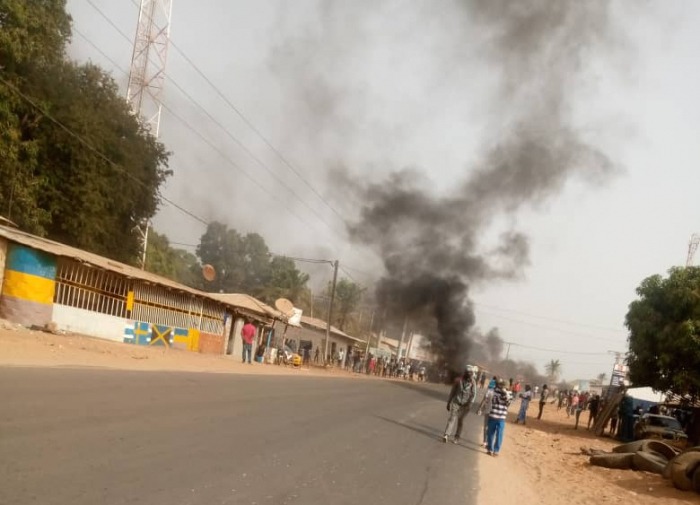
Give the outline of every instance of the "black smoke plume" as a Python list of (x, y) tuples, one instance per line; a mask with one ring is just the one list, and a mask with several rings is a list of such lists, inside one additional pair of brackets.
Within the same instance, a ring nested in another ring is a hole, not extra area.
[[(349, 227), (352, 239), (372, 247), (383, 259), (387, 275), (378, 283), (377, 300), (398, 322), (408, 316), (413, 329), (429, 336), (432, 349), (456, 371), (469, 360), (475, 318), (468, 294), (472, 283), (519, 277), (530, 261), (527, 237), (512, 225), (502, 234), (498, 245), (485, 250), (481, 239), (492, 227), (498, 216), (507, 216), (514, 224), (516, 212), (526, 206), (538, 206), (546, 199), (559, 192), (573, 175), (597, 182), (613, 170), (613, 165), (604, 153), (585, 141), (571, 120), (571, 106), (584, 64), (593, 49), (609, 43), (608, 2), (548, 1), (475, 0), (460, 2), (462, 12), (475, 27), (486, 63), (498, 72), (501, 84), (492, 110), (498, 118), (494, 142), (482, 149), (481, 161), (466, 170), (461, 181), (454, 181), (452, 193), (439, 196), (430, 191), (430, 182), (414, 171), (398, 171), (381, 183), (355, 184), (355, 191), (362, 203), (359, 220)], [(352, 185), (352, 177), (345, 173), (345, 186)]]

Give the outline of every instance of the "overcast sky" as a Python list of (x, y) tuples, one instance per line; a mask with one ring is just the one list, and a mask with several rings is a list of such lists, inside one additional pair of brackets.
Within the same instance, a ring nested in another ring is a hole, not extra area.
[[(380, 181), (388, 174), (408, 167), (424, 173), (429, 191), (444, 195), (468, 176), (486, 144), (495, 140), (504, 105), (495, 90), (499, 85), (498, 63), (484, 45), (484, 28), (454, 1), (336, 1), (174, 0), (171, 40), (266, 139), (262, 140), (174, 48), (170, 47), (164, 103), (188, 124), (163, 111), (160, 138), (172, 152), (173, 175), (163, 194), (206, 220), (219, 220), (238, 230), (260, 232), (275, 253), (340, 260), (346, 274), (365, 286), (380, 272), (382, 263), (372, 251), (349, 241), (344, 222), (354, 222), (361, 203), (328, 176), (338, 168), (363, 181)], [(513, 226), (530, 237), (530, 262), (518, 280), (482, 282), (471, 287), (479, 328), (497, 326), (510, 346), (510, 358), (534, 361), (541, 369), (549, 359), (560, 359), (566, 379), (589, 378), (611, 370), (614, 359), (607, 351), (626, 351), (624, 317), (641, 279), (684, 263), (690, 235), (700, 231), (697, 190), (700, 186), (700, 70), (696, 60), (700, 40), (700, 1), (610, 2), (610, 30), (582, 56), (574, 90), (566, 94), (572, 120), (580, 135), (607, 155), (615, 169), (600, 180), (573, 176), (556, 194), (494, 219), (483, 240)], [(138, 10), (131, 0), (68, 0), (75, 30), (70, 55), (81, 61), (91, 60), (110, 70), (125, 91)], [(196, 244), (205, 227), (165, 204), (154, 224), (175, 243)], [(180, 86), (227, 130), (220, 129), (176, 88)], [(330, 270), (320, 270), (315, 281), (324, 283)], [(266, 140), (282, 154), (284, 161), (266, 145)], [(116, 27), (112, 26), (90, 3), (95, 4)], [(209, 140), (206, 144), (187, 125)], [(258, 159), (253, 160), (233, 138)]]

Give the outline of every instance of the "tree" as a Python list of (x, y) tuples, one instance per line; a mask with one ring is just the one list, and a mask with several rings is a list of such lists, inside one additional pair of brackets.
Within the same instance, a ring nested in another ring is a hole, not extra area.
[(358, 305), (364, 291), (362, 287), (347, 279), (341, 278), (336, 287), (335, 300), (336, 304), (334, 308), (335, 315), (335, 321), (340, 329), (344, 330), (350, 314)]
[(670, 269), (666, 278), (656, 275), (646, 278), (636, 290), (638, 298), (631, 303), (626, 318), (626, 325), (629, 330), (629, 352), (627, 357), (631, 382), (638, 386), (649, 386), (658, 391), (666, 391), (695, 398), (700, 397), (700, 267), (677, 268)]
[(92, 64), (79, 65), (65, 59), (65, 45), (70, 37), (70, 20), (63, 0), (0, 0), (0, 63), (3, 67), (0, 89), (0, 210), (25, 230), (125, 262), (136, 263), (140, 246), (138, 236), (132, 231), (135, 225), (153, 216), (159, 205), (159, 188), (171, 173), (167, 168), (168, 152), (134, 117), (111, 76)]
[(201, 273), (201, 266), (196, 258), (193, 254), (181, 249), (172, 248), (167, 237), (152, 230), (149, 234), (145, 268), (146, 270), (163, 276), (191, 287), (202, 288), (204, 283)]
[(0, 75), (5, 82), (0, 81), (0, 214), (5, 214), (27, 231), (44, 234), (43, 225), (50, 221), (50, 213), (38, 206), (38, 196), (44, 187), (44, 182), (35, 172), (38, 165), (38, 148), (36, 138), (26, 134), (28, 128), (35, 126), (40, 119), (36, 111), (16, 92), (43, 71), (63, 61), (65, 45), (70, 37), (70, 18), (65, 9), (65, 0), (0, 0)]
[(605, 373), (599, 373), (597, 377), (598, 380), (601, 384), (606, 382), (607, 376), (607, 374)]
[(266, 302), (272, 304), (277, 298), (286, 298), (290, 300), (298, 307), (307, 299), (308, 295), (307, 283), (309, 279), (309, 275), (301, 272), (296, 268), (294, 261), (288, 258), (275, 256), (270, 263), (269, 268), (269, 275), (265, 286), (261, 291), (261, 298)]
[(262, 236), (255, 233), (243, 235), (219, 222), (211, 222), (202, 236), (196, 252), (202, 264), (211, 264), (217, 272), (216, 280), (206, 285), (205, 289), (216, 292), (236, 292), (249, 294), (260, 298), (269, 303), (280, 297), (285, 297), (297, 302), (304, 295), (309, 276), (296, 269), (292, 259), (272, 256)]
[(545, 368), (548, 378), (550, 382), (556, 382), (561, 372), (562, 367), (559, 360), (550, 360), (550, 362), (546, 364)]

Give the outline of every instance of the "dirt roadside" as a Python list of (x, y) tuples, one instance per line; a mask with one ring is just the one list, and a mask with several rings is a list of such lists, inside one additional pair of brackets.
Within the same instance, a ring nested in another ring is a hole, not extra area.
[[(581, 455), (581, 446), (608, 450), (616, 444), (609, 439), (595, 437), (584, 428), (574, 429), (574, 418), (567, 418), (564, 410), (557, 411), (555, 406), (548, 405), (542, 422), (530, 416), (526, 426), (513, 424), (513, 413), (506, 427), (504, 445), (498, 459), (483, 454), (479, 466), (480, 486), (478, 503), (485, 505), (516, 503), (520, 505), (573, 505), (633, 503), (637, 505), (687, 505), (700, 503), (697, 494), (680, 492), (658, 475), (626, 470), (613, 470), (589, 466), (587, 456)], [(317, 368), (295, 369), (291, 367), (241, 363), (236, 357), (212, 356), (171, 349), (135, 346), (78, 335), (60, 335), (28, 330), (0, 320), (0, 366), (79, 367), (95, 367), (147, 371), (179, 370), (192, 372), (297, 375), (338, 376), (365, 379), (365, 376)], [(514, 412), (519, 405), (514, 405), (510, 410)], [(582, 422), (588, 418), (584, 412)]]

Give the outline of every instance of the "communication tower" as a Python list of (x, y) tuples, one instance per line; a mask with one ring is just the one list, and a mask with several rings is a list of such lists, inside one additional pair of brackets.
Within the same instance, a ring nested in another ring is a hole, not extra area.
[[(127, 100), (134, 111), (148, 127), (154, 136), (158, 138), (162, 106), (162, 97), (165, 80), (165, 72), (169, 42), (173, 0), (141, 0), (131, 63), (127, 93)], [(147, 220), (136, 225), (142, 243), (141, 260), (141, 269), (145, 268), (147, 246), (150, 222)]]
[(694, 256), (700, 243), (700, 234), (693, 234), (691, 237), (688, 248), (688, 251), (686, 263), (686, 267), (689, 267), (693, 265)]
[(152, 134), (158, 137), (162, 106), (161, 102), (165, 79), (165, 72), (169, 42), (173, 0), (141, 0), (139, 15), (133, 50), (127, 93), (127, 100), (136, 114), (140, 115), (143, 122), (149, 126)]

